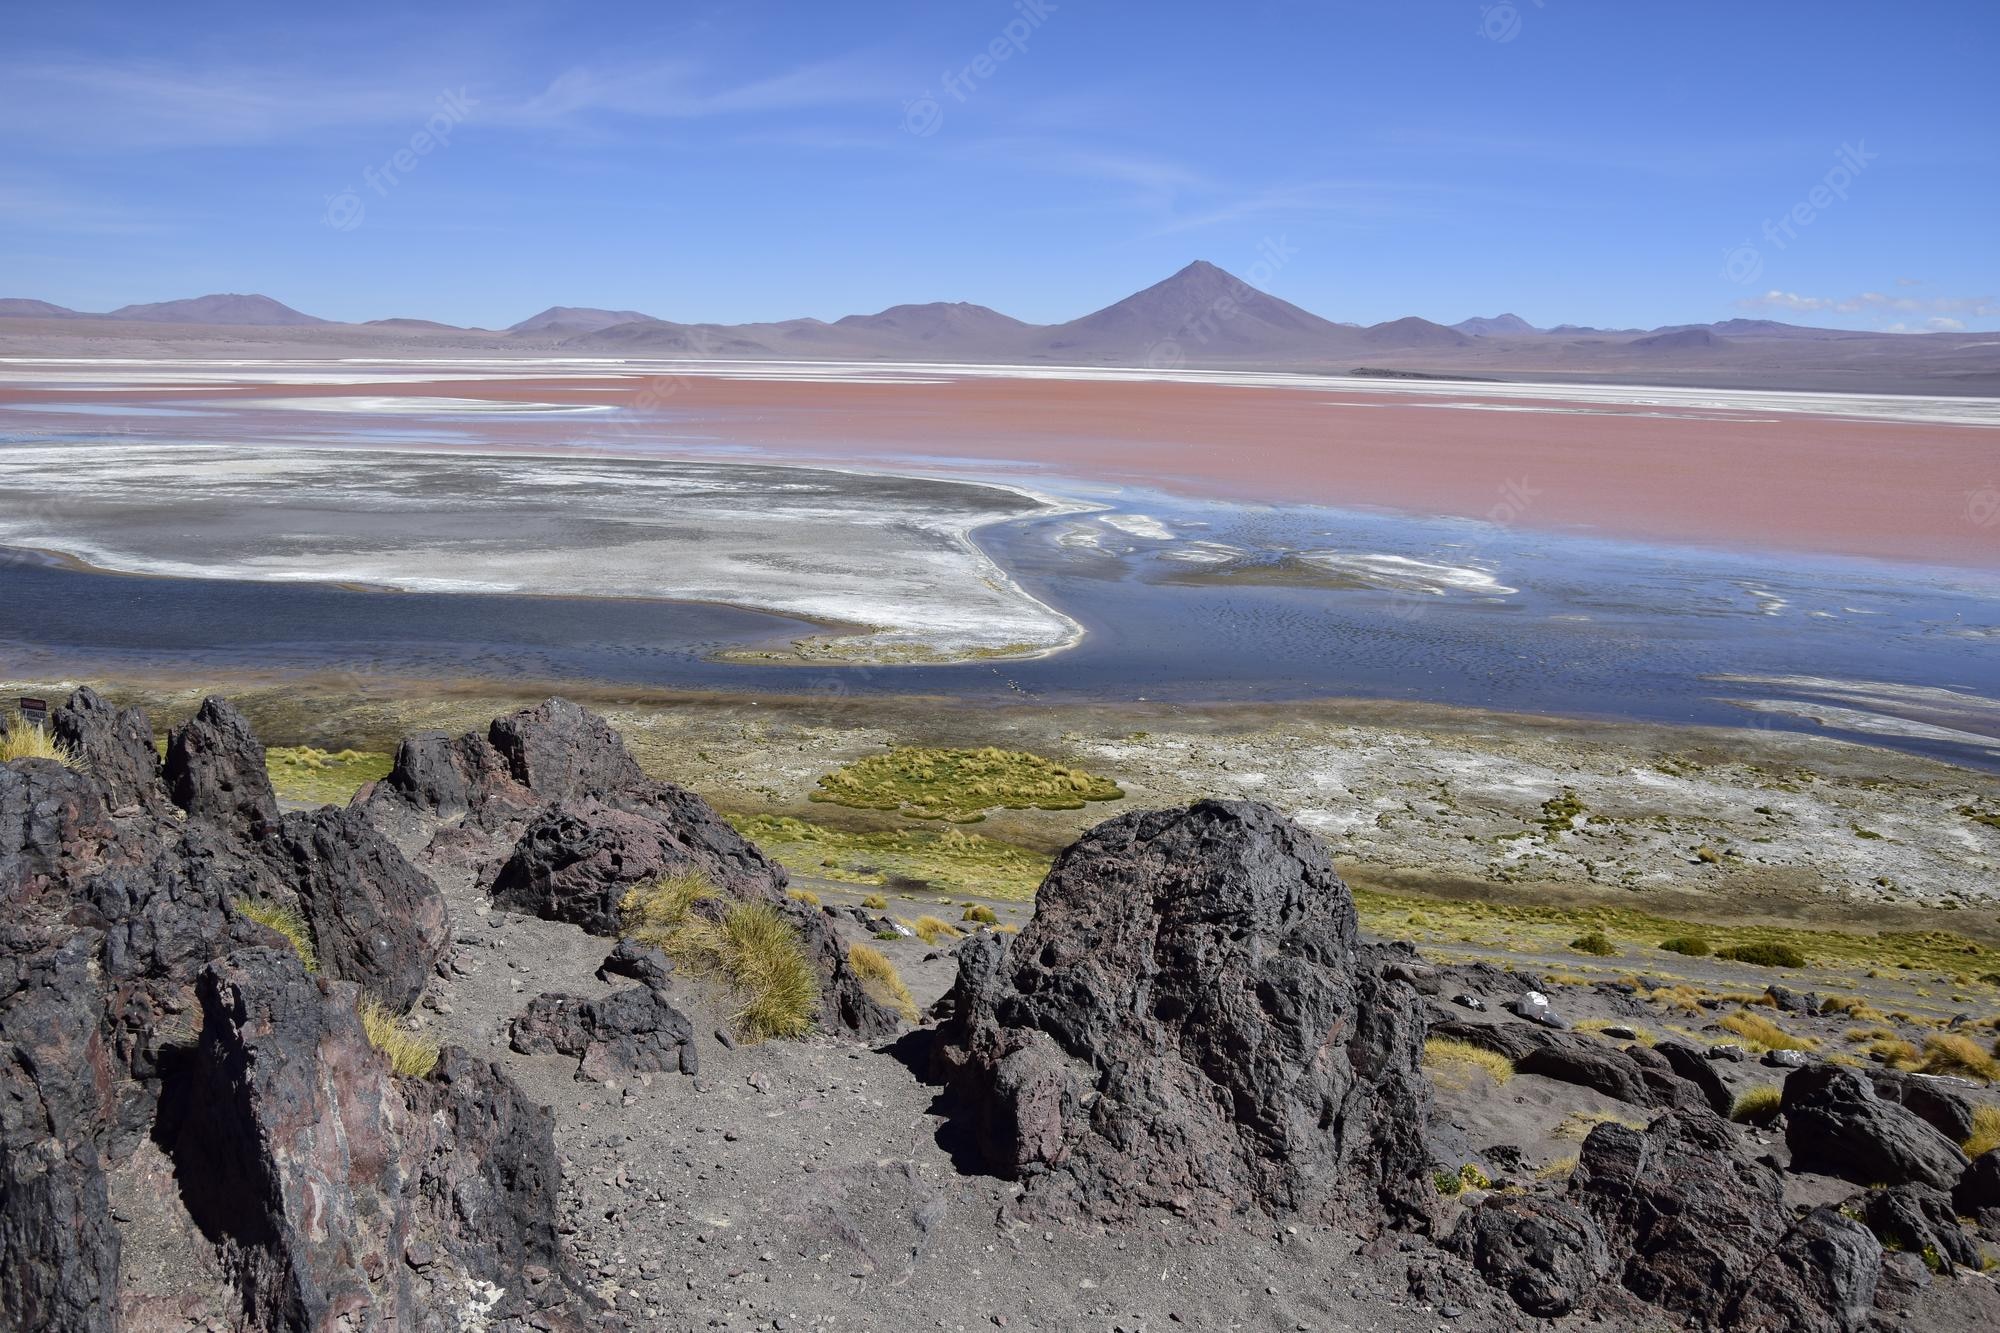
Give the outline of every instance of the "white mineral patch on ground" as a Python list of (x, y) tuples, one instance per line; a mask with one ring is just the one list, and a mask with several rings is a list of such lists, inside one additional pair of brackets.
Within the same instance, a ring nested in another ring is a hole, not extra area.
[(1247, 553), (1240, 548), (1221, 543), (1206, 541), (1195, 541), (1162, 553), (1160, 558), (1184, 563), (1199, 564), (1222, 564), (1242, 557)]
[(1156, 518), (1142, 514), (1108, 514), (1101, 516), (1100, 521), (1129, 535), (1152, 540), (1172, 540), (1175, 534), (1168, 526)]
[(1083, 632), (1073, 620), (1027, 594), (971, 540), (988, 523), (1068, 511), (1071, 506), (1010, 487), (820, 468), (431, 452), (120, 444), (0, 447), (0, 545), (50, 550), (108, 570), (182, 577), (351, 583), (414, 591), (520, 593), (719, 602), (867, 628), (823, 645), (844, 661), (885, 662), (1041, 655), (1074, 644)]
[(1388, 591), (1428, 593), (1438, 595), (1460, 592), (1494, 595), (1512, 595), (1517, 589), (1500, 584), (1491, 573), (1476, 568), (1425, 561), (1393, 554), (1320, 551), (1299, 553), (1300, 560)]

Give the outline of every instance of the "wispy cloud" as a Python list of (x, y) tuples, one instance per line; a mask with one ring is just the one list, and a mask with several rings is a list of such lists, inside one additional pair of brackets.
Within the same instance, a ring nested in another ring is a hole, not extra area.
[[(1931, 314), (1941, 317), (1930, 322), (1962, 328), (1964, 324), (1950, 317), (1960, 315), (1981, 318), (2000, 316), (2000, 302), (1991, 297), (1953, 297), (1927, 298), (1890, 295), (1872, 291), (1841, 298), (1818, 297), (1774, 289), (1760, 295), (1738, 300), (1737, 307), (1749, 310), (1780, 310), (1798, 313), (1828, 313), (1855, 314), (1878, 313)], [(1899, 285), (1917, 285), (1907, 280), (1899, 280)]]
[(14, 182), (0, 184), (0, 214), (11, 226), (31, 230), (93, 235), (120, 236), (155, 234), (169, 229), (159, 220), (158, 209), (149, 206), (142, 213), (77, 195), (69, 191)]
[(1336, 215), (1373, 218), (1436, 213), (1435, 206), (1417, 202), (1424, 196), (1441, 194), (1446, 187), (1407, 182), (1374, 180), (1326, 180), (1252, 190), (1200, 211), (1173, 218), (1147, 234), (1152, 237), (1171, 235), (1265, 217), (1302, 217)]

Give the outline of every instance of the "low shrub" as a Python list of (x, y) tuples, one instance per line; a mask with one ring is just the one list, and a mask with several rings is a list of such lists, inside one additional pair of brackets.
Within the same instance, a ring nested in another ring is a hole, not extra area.
[(1459, 1040), (1444, 1038), (1430, 1038), (1425, 1041), (1423, 1062), (1437, 1086), (1453, 1090), (1461, 1090), (1470, 1086), (1481, 1073), (1497, 1084), (1505, 1084), (1515, 1073), (1512, 1062), (1503, 1055)]
[(918, 1007), (896, 968), (885, 955), (871, 946), (855, 942), (848, 949), (848, 964), (859, 979), (865, 992), (873, 999), (896, 1012), (907, 1022), (915, 1024), (920, 1018)]
[(821, 907), (821, 898), (817, 893), (806, 889), (795, 888), (787, 890), (787, 897), (811, 907), (816, 908)]
[(403, 1027), (397, 1015), (387, 1007), (371, 997), (363, 996), (357, 1010), (370, 1044), (388, 1058), (394, 1072), (399, 1076), (420, 1078), (429, 1076), (441, 1055), (437, 1044)]
[(1797, 948), (1783, 943), (1764, 941), (1734, 946), (1717, 951), (1715, 956), (1721, 959), (1768, 967), (1797, 968), (1807, 966), (1808, 960)]
[(1658, 947), (1664, 951), (1691, 957), (1704, 957), (1712, 954), (1712, 947), (1706, 938), (1696, 935), (1677, 935), (1661, 941)]
[(245, 899), (232, 904), (237, 913), (280, 934), (298, 955), (309, 973), (316, 973), (319, 967), (314, 940), (307, 922), (296, 910), (286, 905)]
[(970, 905), (965, 908), (961, 920), (981, 924), (990, 925), (997, 924), (998, 918), (994, 910), (988, 906), (980, 905)]
[(1476, 1164), (1466, 1163), (1456, 1171), (1439, 1171), (1434, 1173), (1434, 1182), (1439, 1195), (1452, 1198), (1467, 1189), (1491, 1189), (1493, 1182)]
[(1571, 941), (1569, 947), (1574, 951), (1595, 956), (1614, 956), (1619, 952), (1611, 940), (1600, 931), (1592, 931)]
[(876, 911), (886, 910), (888, 903), (886, 898), (879, 894), (869, 894), (862, 899), (861, 906), (866, 909)]
[(1778, 1115), (1782, 1102), (1782, 1089), (1775, 1085), (1765, 1085), (1746, 1090), (1736, 1098), (1730, 1112), (1730, 1118), (1736, 1122), (1761, 1126), (1770, 1124)]

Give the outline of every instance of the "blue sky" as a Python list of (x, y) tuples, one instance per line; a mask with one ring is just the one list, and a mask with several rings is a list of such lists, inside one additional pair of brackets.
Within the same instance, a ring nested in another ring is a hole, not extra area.
[(1445, 321), (1510, 309), (1535, 322), (1638, 326), (1755, 315), (1858, 328), (2000, 328), (2000, 104), (1993, 96), (2000, 4), (1604, 4), (1589, 0), (1240, 0), (1230, 3), (999, 0), (382, 6), (353, 0), (291, 13), (273, 5), (11, 5), (0, 67), (0, 291), (88, 309), (216, 291), (260, 291), (330, 319), (406, 315), (501, 326), (554, 303), (632, 307), (669, 319), (734, 321), (860, 312), (907, 300), (970, 299), (1037, 322), (1081, 315), (1202, 257), (1243, 274), (1264, 261), (1268, 289), (1331, 318), (1370, 322), (1414, 313)]

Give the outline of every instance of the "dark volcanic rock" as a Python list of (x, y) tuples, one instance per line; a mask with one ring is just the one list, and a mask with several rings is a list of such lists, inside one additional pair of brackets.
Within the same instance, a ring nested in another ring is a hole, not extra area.
[(1936, 1076), (1872, 1068), (1866, 1071), (1869, 1082), (1879, 1097), (1898, 1104), (1919, 1116), (1953, 1143), (1962, 1143), (1974, 1133), (1974, 1103), (1966, 1093), (1967, 1085)]
[(1918, 1183), (1949, 1191), (1968, 1165), (1964, 1153), (1912, 1110), (1878, 1097), (1868, 1079), (1856, 1070), (1822, 1063), (1793, 1073), (1784, 1081), (1782, 1109), (1794, 1169), (1838, 1176), (1864, 1185)]
[(209, 820), (235, 832), (258, 839), (279, 824), (278, 804), (265, 765), (265, 752), (242, 715), (226, 699), (206, 698), (192, 720), (170, 733), (164, 771), (171, 799), (193, 819)]
[(118, 711), (87, 687), (82, 687), (49, 719), (53, 734), (105, 792), (107, 802), (115, 808), (166, 804), (166, 792), (160, 783), (161, 765), (150, 722), (142, 709)]
[(1612, 1261), (1602, 1230), (1588, 1212), (1563, 1200), (1529, 1196), (1490, 1196), (1473, 1209), (1447, 1241), (1447, 1248), (1470, 1260), (1488, 1281), (1505, 1291), (1525, 1313), (1545, 1318), (1559, 1317), (1583, 1305), (1612, 1271)]
[(1953, 1190), (1954, 1204), (1960, 1212), (1969, 1215), (1976, 1215), (1988, 1210), (2000, 1209), (2000, 1148), (1988, 1150), (1974, 1159)]
[(1318, 840), (1262, 803), (1205, 801), (1187, 808), (1130, 814), (1098, 825), (1060, 855), (1037, 895), (1035, 916), (1008, 947), (1000, 936), (980, 935), (962, 946), (950, 1017), (940, 1033), (939, 1059), (962, 1126), (990, 1169), (1029, 1180), (1027, 1206), (1115, 1221), (1152, 1206), (1210, 1218), (1241, 1212), (1378, 1219), (1420, 1215), (1434, 1196), (1421, 1131), (1428, 1095), (1419, 1067), (1424, 1028), (1414, 992), (1380, 977), (1357, 940), (1353, 903)]
[[(251, 949), (216, 960), (199, 979), (203, 1024), (197, 1054), (163, 1106), (162, 1129), (191, 1219), (218, 1245), (253, 1327), (294, 1330), (390, 1326), (444, 1330), (485, 1318), (516, 1317), (538, 1304), (564, 1305), (576, 1295), (555, 1240), (557, 1170), (549, 1114), (529, 1104), (497, 1068), (451, 1050), (433, 1080), (400, 1080), (369, 1045), (355, 1010), (356, 990), (310, 977), (288, 951)], [(517, 1277), (528, 1262), (564, 1275), (534, 1300)], [(417, 1243), (434, 1247), (428, 1289), (421, 1292), (404, 1255)]]
[(1925, 1185), (1908, 1184), (1868, 1192), (1859, 1199), (1866, 1224), (1878, 1237), (1924, 1259), (1927, 1265), (1940, 1270), (1951, 1265), (1977, 1271), (1981, 1255), (1975, 1242), (1958, 1224), (1953, 1197)]
[(634, 939), (626, 938), (619, 941), (597, 970), (597, 979), (608, 981), (613, 975), (640, 981), (650, 985), (663, 987), (669, 984), (674, 969), (671, 961), (661, 950), (647, 946)]
[(1864, 1225), (1830, 1207), (1817, 1208), (1798, 1221), (1725, 1309), (1721, 1326), (1742, 1333), (1850, 1333), (1870, 1326), (1883, 1258), (1880, 1242)]
[(671, 1004), (661, 989), (640, 985), (596, 999), (554, 993), (539, 995), (510, 1023), (510, 1045), (522, 1054), (558, 1053), (579, 1058), (577, 1077), (582, 1080), (607, 1081), (622, 1073), (680, 1071), (691, 1075), (698, 1072), (691, 1022)]
[(392, 1008), (405, 1011), (416, 1003), (452, 938), (444, 896), (430, 878), (416, 869), (390, 841), (357, 810), (328, 808), (285, 816), (275, 851), (289, 861), (288, 880), (311, 930), (322, 966), (340, 979), (353, 981)]
[(1673, 1073), (1692, 1084), (1700, 1091), (1709, 1107), (1719, 1115), (1728, 1115), (1733, 1106), (1734, 1097), (1705, 1054), (1682, 1042), (1663, 1039), (1651, 1049), (1664, 1060)]
[(718, 890), (743, 901), (782, 902), (787, 874), (739, 835), (699, 796), (668, 784), (647, 784), (643, 789), (614, 795), (592, 794), (562, 800), (543, 809), (528, 824), (493, 884), (491, 895), (497, 905), (548, 919), (571, 922), (595, 934), (615, 936), (619, 929), (619, 902), (630, 889), (674, 873), (699, 872)]
[(1639, 1058), (1584, 1036), (1525, 1022), (1478, 1022), (1438, 1016), (1428, 1025), (1431, 1035), (1462, 1041), (1508, 1057), (1520, 1071), (1591, 1088), (1613, 1098), (1642, 1108), (1708, 1104), (1699, 1086), (1689, 1082), (1665, 1060), (1641, 1062)]

